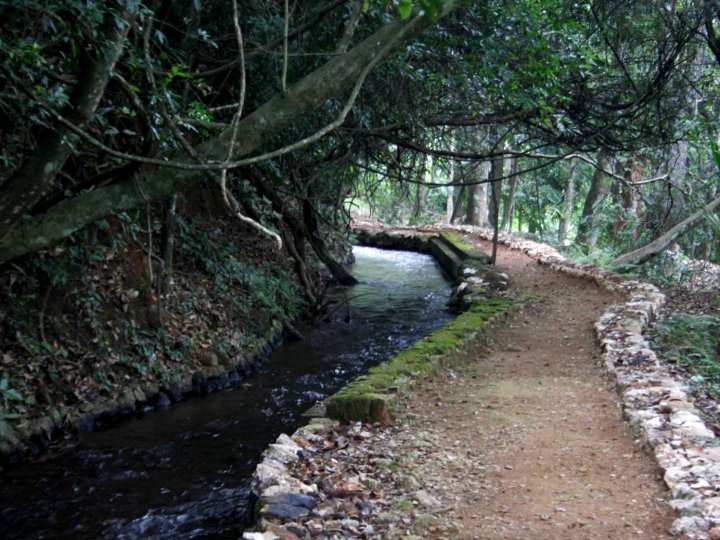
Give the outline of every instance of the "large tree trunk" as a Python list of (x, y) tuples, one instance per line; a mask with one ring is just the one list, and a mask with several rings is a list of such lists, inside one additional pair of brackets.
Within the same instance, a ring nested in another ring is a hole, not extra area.
[[(277, 95), (243, 119), (238, 124), (237, 142), (231, 159), (239, 159), (256, 150), (299, 120), (322, 107), (329, 98), (340, 96), (355, 84), (364, 70), (372, 61), (390, 54), (402, 42), (417, 35), (434, 22), (429, 16), (404, 20), (396, 19), (381, 28), (345, 54), (335, 56), (291, 87), (286, 93)], [(133, 179), (96, 189), (64, 201), (43, 214), (25, 222), (0, 243), (0, 263), (33, 251), (43, 249), (68, 236), (89, 223), (111, 214), (132, 209), (151, 201), (165, 199), (174, 193), (182, 192), (205, 176), (203, 171), (163, 168), (146, 171), (140, 180)], [(210, 138), (195, 148), (201, 159), (221, 162), (225, 160), (234, 133), (231, 126), (217, 136)], [(460, 5), (460, 0), (448, 0), (444, 5), (442, 16), (448, 13)], [(190, 156), (182, 155), (171, 162), (180, 164), (193, 162)]]
[(324, 242), (320, 233), (315, 210), (308, 200), (303, 200), (303, 221), (308, 234), (307, 238), (319, 258), (328, 269), (336, 280), (343, 285), (353, 285), (359, 282), (348, 272), (346, 268), (336, 261), (330, 254)]
[(463, 205), (463, 196), (465, 195), (465, 191), (466, 187), (464, 185), (455, 188), (455, 194), (453, 206), (452, 211), (450, 218), (450, 224), (453, 224), (458, 217), (458, 215), (462, 215)]
[(519, 178), (518, 174), (520, 161), (517, 157), (511, 159), (510, 172), (511, 170), (510, 186), (508, 198), (503, 210), (502, 227), (501, 227), (504, 232), (511, 232), (515, 208), (515, 204), (517, 188)]
[[(58, 126), (54, 129), (46, 131), (40, 138), (35, 150), (24, 163), (3, 185), (0, 200), (0, 242), (7, 240), (23, 217), (40, 201), (53, 180), (63, 167), (73, 151), (77, 138), (66, 126)], [(123, 52), (125, 38), (137, 11), (134, 2), (123, 3), (118, 18), (109, 10), (104, 26), (105, 46), (95, 53), (97, 57), (88, 60), (88, 66), (83, 72), (74, 90), (69, 104), (63, 112), (64, 116), (75, 125), (80, 127), (87, 123), (95, 112), (104, 93), (114, 67)]]
[(502, 178), (504, 177), (505, 161), (502, 157), (496, 157), (491, 160), (490, 180), (490, 184), (489, 188), (490, 192), (490, 203), (488, 206), (488, 224), (493, 227), (499, 223), (499, 214), (502, 191)]
[(567, 235), (572, 214), (574, 207), (575, 187), (577, 166), (574, 160), (571, 166), (567, 183), (565, 188), (563, 210), (559, 220), (558, 233), (558, 240), (561, 245), (564, 244)]
[(634, 184), (642, 180), (645, 164), (645, 160), (636, 158), (631, 158), (626, 165), (623, 175), (625, 180), (621, 188), (622, 211), (616, 222), (615, 230), (618, 232), (623, 231), (629, 231), (629, 235), (634, 242), (637, 238), (638, 217), (640, 209), (639, 202), (638, 191)]
[[(481, 227), (489, 227), (490, 210), (489, 197), (490, 187), (488, 182), (476, 185), (475, 198), (476, 196), (477, 220), (475, 224)], [(488, 164), (480, 167), (483, 169), (488, 169), (488, 175), (483, 174), (483, 177), (489, 178), (489, 174), (490, 164)]]
[(702, 209), (696, 212), (672, 228), (667, 232), (643, 247), (618, 257), (612, 261), (611, 266), (622, 266), (642, 264), (665, 250), (681, 235), (703, 219), (708, 214), (716, 211), (720, 206), (720, 198), (716, 198), (708, 204)]
[(422, 163), (417, 180), (415, 197), (413, 205), (413, 218), (416, 220), (420, 218), (425, 206), (427, 195), (427, 190), (424, 184), (427, 164), (427, 156), (422, 157)]
[(600, 151), (598, 158), (598, 165), (593, 176), (590, 188), (586, 198), (576, 240), (576, 243), (587, 245), (589, 253), (595, 250), (599, 235), (602, 218), (602, 206), (609, 192), (610, 182), (607, 177), (601, 170), (606, 170), (609, 160), (609, 155), (604, 149)]
[(476, 182), (467, 187), (468, 195), (465, 224), (474, 225), (484, 227), (488, 227), (488, 183), (490, 168), (490, 162), (482, 162), (475, 165), (474, 174), (468, 176), (471, 182)]

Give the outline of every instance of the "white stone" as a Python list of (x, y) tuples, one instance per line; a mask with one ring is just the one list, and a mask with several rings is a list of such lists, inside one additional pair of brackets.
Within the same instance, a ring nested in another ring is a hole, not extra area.
[(673, 499), (669, 501), (669, 505), (678, 512), (679, 515), (684, 516), (695, 516), (700, 514), (701, 512), (700, 504), (702, 499), (698, 495), (697, 497), (686, 499), (687, 498), (679, 499)]
[(270, 459), (266, 459), (257, 465), (254, 477), (254, 481), (259, 485), (261, 489), (274, 484), (278, 483), (281, 476), (288, 473), (282, 464)]
[(684, 516), (674, 521), (671, 529), (671, 533), (679, 536), (683, 534), (694, 534), (690, 537), (699, 539), (703, 538), (707, 538), (707, 536), (698, 536), (698, 533), (708, 532), (709, 528), (709, 523), (704, 519), (694, 516)]
[(271, 444), (265, 453), (266, 457), (276, 460), (284, 464), (293, 463), (299, 459), (298, 452), (301, 449), (296, 445), (291, 446), (282, 444)]
[(300, 446), (289, 436), (284, 433), (283, 433), (278, 436), (278, 437), (276, 441), (277, 444), (288, 446), (292, 446), (296, 447), (300, 450)]

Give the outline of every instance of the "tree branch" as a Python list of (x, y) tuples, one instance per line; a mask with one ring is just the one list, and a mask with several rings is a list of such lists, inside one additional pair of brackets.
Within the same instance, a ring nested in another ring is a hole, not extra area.
[[(219, 169), (254, 163), (279, 155), (273, 152), (245, 160), (237, 159), (247, 155), (278, 135), (295, 122), (323, 106), (329, 98), (338, 96), (354, 85), (353, 94), (358, 93), (357, 82), (367, 76), (370, 70), (402, 42), (415, 36), (435, 22), (427, 16), (423, 15), (407, 20), (393, 19), (344, 55), (334, 57), (292, 86), (285, 95), (277, 95), (240, 121), (238, 142), (232, 157), (234, 161), (228, 166), (226, 159), (232, 132), (230, 128), (195, 147), (199, 156)], [(126, 181), (91, 191), (62, 202), (46, 213), (27, 221), (0, 245), (0, 262), (47, 247), (101, 217), (134, 208), (144, 202), (135, 182)], [(167, 162), (155, 159), (152, 164), (167, 166), (171, 164), (180, 170), (171, 171), (165, 168), (147, 170), (141, 183), (145, 196), (150, 200), (159, 200), (186, 189), (198, 181), (207, 167), (193, 166), (191, 157), (186, 154)], [(459, 7), (460, 0), (446, 0), (442, 16)], [(349, 101), (343, 112), (347, 114), (352, 105)], [(290, 150), (299, 147), (297, 143), (285, 148)], [(309, 144), (307, 138), (300, 143)]]
[[(55, 130), (48, 131), (41, 139), (33, 153), (17, 171), (3, 184), (3, 196), (0, 200), (0, 242), (7, 240), (28, 211), (39, 202), (55, 177), (65, 164), (73, 151), (73, 137), (68, 129), (61, 127)], [(125, 37), (136, 14), (136, 4), (130, 1), (126, 6), (124, 2), (118, 20), (112, 13), (104, 23), (105, 43), (76, 86), (66, 113), (73, 125), (84, 125), (94, 114), (104, 93), (114, 67), (123, 52)]]

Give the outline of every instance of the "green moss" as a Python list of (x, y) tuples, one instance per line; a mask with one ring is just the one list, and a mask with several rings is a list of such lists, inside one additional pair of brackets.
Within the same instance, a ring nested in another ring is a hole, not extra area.
[(395, 510), (405, 511), (413, 509), (414, 506), (412, 502), (408, 500), (402, 500), (395, 503), (394, 506)]
[(487, 321), (507, 311), (511, 305), (510, 301), (503, 299), (491, 299), (475, 305), (424, 339), (419, 341), (384, 364), (370, 369), (366, 375), (360, 377), (329, 398), (326, 403), (328, 417), (344, 421), (379, 421), (380, 416), (393, 409), (399, 395), (410, 386), (415, 379), (430, 375), (438, 369), (442, 358), (463, 348), (480, 333)]
[(474, 259), (483, 261), (487, 260), (488, 255), (472, 244), (466, 241), (463, 235), (453, 232), (443, 232), (439, 234), (445, 241), (463, 253), (464, 258)]

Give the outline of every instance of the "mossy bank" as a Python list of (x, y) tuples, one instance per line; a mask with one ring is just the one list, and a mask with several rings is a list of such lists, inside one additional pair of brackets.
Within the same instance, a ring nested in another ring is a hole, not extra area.
[(471, 343), (476, 343), (488, 322), (505, 314), (513, 302), (506, 299), (489, 299), (475, 305), (424, 339), (419, 341), (384, 364), (370, 369), (366, 375), (362, 376), (326, 400), (326, 413), (328, 417), (342, 421), (390, 422), (398, 398), (419, 378), (431, 375), (443, 366), (446, 359), (459, 352)]
[(445, 272), (454, 282), (455, 288), (450, 303), (452, 307), (462, 311), (455, 319), (381, 365), (371, 368), (366, 375), (360, 377), (325, 401), (325, 413), (328, 417), (342, 421), (390, 422), (396, 401), (416, 379), (430, 375), (442, 366), (444, 360), (478, 339), (488, 321), (500, 316), (510, 308), (511, 301), (505, 298), (496, 297), (498, 292), (507, 288), (507, 277), (489, 265), (489, 256), (456, 233), (443, 233), (439, 235), (420, 235), (393, 231), (360, 229), (356, 231), (357, 237), (366, 244), (383, 247), (417, 250), (432, 254)]

